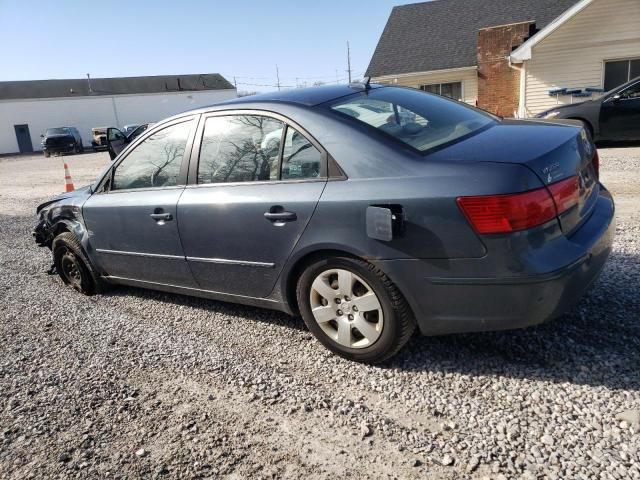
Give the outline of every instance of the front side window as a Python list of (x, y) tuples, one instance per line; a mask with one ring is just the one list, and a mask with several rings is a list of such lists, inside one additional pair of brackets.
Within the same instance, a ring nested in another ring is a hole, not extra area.
[(137, 127), (131, 131), (128, 135), (128, 140), (131, 141), (136, 138), (141, 134), (148, 129), (149, 125), (148, 124), (146, 125), (142, 125)]
[(627, 88), (621, 92), (621, 97), (627, 99), (640, 99), (640, 82), (637, 82), (637, 83)]
[[(349, 96), (347, 100), (342, 99), (330, 106), (331, 110), (344, 117), (349, 117), (368, 125), (422, 152), (447, 144), (471, 135), (495, 123), (497, 118), (461, 103), (442, 98), (413, 89), (384, 87), (373, 89), (363, 94)], [(358, 111), (359, 117), (345, 114), (344, 108)]]
[(108, 140), (110, 141), (114, 141), (121, 140), (125, 138), (125, 136), (123, 132), (116, 128), (108, 128), (107, 133), (108, 131)]
[(151, 135), (133, 149), (115, 169), (111, 190), (165, 187), (177, 185), (180, 170), (186, 146), (193, 121), (188, 121), (169, 126)]

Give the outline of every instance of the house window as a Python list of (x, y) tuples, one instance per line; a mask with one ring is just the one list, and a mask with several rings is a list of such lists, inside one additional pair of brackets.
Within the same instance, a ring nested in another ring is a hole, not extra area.
[(604, 87), (605, 91), (611, 90), (639, 76), (640, 76), (640, 58), (635, 59), (616, 61), (606, 61), (605, 64)]
[(428, 92), (451, 98), (460, 101), (462, 100), (462, 82), (453, 82), (449, 83), (444, 83), (432, 84), (420, 85), (418, 89)]

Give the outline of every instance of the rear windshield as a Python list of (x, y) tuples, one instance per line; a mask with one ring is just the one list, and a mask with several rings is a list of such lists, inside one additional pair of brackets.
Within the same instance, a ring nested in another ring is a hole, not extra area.
[(496, 122), (497, 118), (459, 102), (417, 90), (405, 88), (374, 88), (361, 95), (349, 97), (332, 104), (330, 108), (341, 115), (351, 117), (376, 129), (422, 152), (450, 143), (468, 136)]

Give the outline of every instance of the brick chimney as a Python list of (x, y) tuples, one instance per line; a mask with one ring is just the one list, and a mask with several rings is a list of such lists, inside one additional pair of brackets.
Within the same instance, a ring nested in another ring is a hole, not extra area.
[(526, 41), (535, 31), (535, 22), (522, 22), (512, 24), (480, 29), (478, 33), (477, 52), (478, 76), (478, 106), (493, 113), (506, 117), (512, 117), (518, 109), (520, 73), (509, 66), (508, 57), (512, 51)]

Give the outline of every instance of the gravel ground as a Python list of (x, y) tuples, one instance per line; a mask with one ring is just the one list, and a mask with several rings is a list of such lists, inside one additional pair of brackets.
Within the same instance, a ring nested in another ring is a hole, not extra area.
[[(330, 355), (305, 329), (300, 319), (269, 311), (130, 288), (117, 288), (105, 294), (86, 298), (63, 286), (58, 277), (45, 274), (51, 260), (47, 250), (37, 248), (30, 237), (36, 203), (63, 188), (61, 159), (36, 157), (0, 158), (0, 294), (3, 305), (0, 326), (0, 478), (334, 478), (595, 478), (640, 479), (640, 148), (601, 150), (602, 179), (617, 196), (618, 229), (614, 252), (599, 282), (574, 310), (548, 325), (517, 331), (414, 339), (394, 360), (382, 367), (361, 366)], [(88, 183), (108, 161), (106, 154), (67, 156), (76, 185)]]

